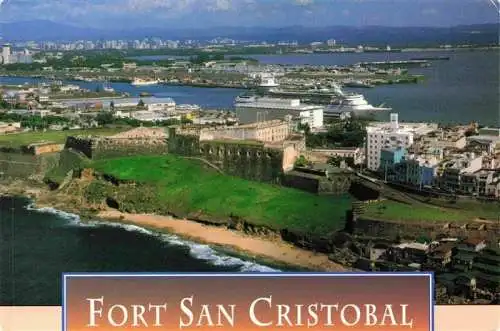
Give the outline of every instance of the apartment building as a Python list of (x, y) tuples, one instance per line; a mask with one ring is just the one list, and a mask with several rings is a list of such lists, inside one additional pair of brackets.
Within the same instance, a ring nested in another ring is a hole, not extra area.
[(385, 149), (381, 151), (381, 166), (379, 170), (386, 180), (392, 182), (415, 186), (429, 186), (434, 184), (436, 179), (438, 159), (434, 157), (428, 158), (412, 154), (408, 154), (406, 150), (402, 148), (396, 149)]
[(467, 138), (467, 146), (471, 149), (488, 153), (493, 153), (500, 148), (500, 128), (490, 128), (486, 127), (488, 128), (483, 128), (478, 130), (478, 135), (471, 136)]
[(457, 154), (441, 163), (439, 168), (441, 176), (440, 184), (443, 189), (453, 192), (459, 192), (471, 194), (475, 193), (474, 189), (475, 187), (474, 176), (470, 175), (478, 171), (482, 168), (483, 156), (479, 156), (474, 153), (464, 153), (462, 154)]
[(456, 149), (462, 149), (466, 147), (467, 141), (465, 134), (467, 129), (464, 127), (456, 127), (451, 129), (447, 129), (441, 128), (419, 137), (415, 139), (414, 150), (417, 153), (427, 153), (433, 150)]
[(421, 136), (437, 129), (437, 125), (422, 123), (399, 123), (397, 113), (390, 114), (390, 122), (378, 123), (372, 123), (367, 128), (366, 152), (367, 168), (373, 171), (378, 171), (381, 166), (381, 151), (384, 149), (388, 150), (407, 149), (413, 145), (415, 137)]

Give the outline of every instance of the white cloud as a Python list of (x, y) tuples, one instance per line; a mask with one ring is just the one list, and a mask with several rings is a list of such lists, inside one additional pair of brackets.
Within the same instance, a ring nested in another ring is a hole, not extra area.
[(295, 0), (295, 2), (297, 5), (306, 6), (312, 4), (313, 4), (314, 0)]
[(231, 9), (232, 4), (230, 0), (215, 0), (210, 2), (207, 6), (209, 10), (218, 11), (226, 11)]

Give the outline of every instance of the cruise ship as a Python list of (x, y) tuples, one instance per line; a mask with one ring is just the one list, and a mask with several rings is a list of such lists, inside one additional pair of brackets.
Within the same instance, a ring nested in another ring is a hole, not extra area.
[(389, 111), (393, 108), (383, 106), (383, 104), (377, 107), (371, 105), (367, 101), (363, 95), (355, 93), (349, 94), (345, 94), (337, 85), (335, 88), (337, 93), (337, 96), (333, 98), (331, 102), (325, 110), (325, 116), (336, 116), (340, 113), (364, 114), (381, 111)]
[(159, 84), (159, 80), (145, 80), (137, 78), (136, 78), (131, 84), (135, 86), (144, 86), (155, 85)]

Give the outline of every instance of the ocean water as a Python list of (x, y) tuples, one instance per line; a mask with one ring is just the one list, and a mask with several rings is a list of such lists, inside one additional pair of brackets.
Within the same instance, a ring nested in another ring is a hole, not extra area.
[[(500, 50), (477, 51), (384, 53), (313, 54), (295, 55), (250, 55), (265, 64), (277, 64), (346, 65), (364, 62), (394, 60), (406, 60), (417, 57), (432, 56), (450, 56), (450, 61), (432, 61), (430, 68), (415, 68), (410, 70), (411, 73), (425, 75), (425, 81), (418, 84), (393, 85), (381, 86), (371, 89), (356, 89), (373, 105), (384, 103), (400, 114), (400, 121), (432, 121), (446, 124), (478, 122), (483, 125), (499, 126), (500, 120)], [(171, 97), (179, 104), (183, 103), (198, 104), (203, 107), (215, 109), (234, 109), (234, 98), (244, 91), (239, 89), (209, 88), (202, 88), (178, 86), (151, 86), (135, 87), (126, 83), (112, 83), (111, 85), (115, 90), (129, 93), (134, 96), (138, 96), (140, 92), (149, 92), (158, 97)], [(44, 79), (0, 77), (0, 84), (22, 84), (26, 82), (40, 82)], [(72, 82), (86, 88), (95, 89), (101, 83)], [(386, 111), (376, 115), (379, 120), (388, 120), (389, 115)]]
[[(500, 50), (414, 52), (392, 53), (360, 53), (326, 54), (286, 55), (269, 55), (251, 56), (266, 64), (311, 65), (346, 65), (364, 62), (409, 60), (413, 58), (443, 56), (451, 57), (449, 61), (431, 61), (431, 67), (423, 68), (412, 68), (408, 71), (412, 74), (421, 74), (425, 76), (425, 80), (418, 84), (387, 85), (369, 89), (359, 89), (355, 91), (364, 94), (367, 100), (375, 106), (384, 103), (400, 114), (400, 121), (414, 121), (448, 123), (468, 123), (476, 121), (483, 125), (500, 126)], [(388, 120), (389, 116), (386, 111), (378, 114), (377, 118), (381, 120)]]
[(137, 226), (95, 221), (82, 223), (77, 215), (60, 211), (50, 208), (35, 208), (28, 199), (4, 197), (0, 197), (0, 305), (61, 305), (61, 273), (66, 272), (275, 272), (294, 269), (281, 266), (271, 266), (253, 260), (180, 238), (174, 235), (156, 233)]

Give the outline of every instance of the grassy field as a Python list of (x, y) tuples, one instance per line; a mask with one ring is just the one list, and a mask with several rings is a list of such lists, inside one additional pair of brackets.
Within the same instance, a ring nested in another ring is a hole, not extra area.
[(240, 217), (251, 223), (268, 226), (275, 229), (285, 229), (318, 234), (324, 234), (342, 229), (344, 225), (346, 211), (351, 207), (351, 199), (347, 197), (318, 196), (297, 190), (244, 180), (239, 178), (222, 175), (212, 171), (208, 171), (198, 161), (184, 159), (170, 155), (166, 156), (147, 156), (113, 159), (94, 162), (93, 167), (97, 170), (123, 180), (131, 180), (141, 183), (148, 183), (156, 189), (159, 200), (168, 205), (182, 206), (187, 212), (200, 212), (215, 218), (227, 219), (232, 215)]
[(496, 221), (500, 215), (500, 204), (496, 203), (464, 202), (460, 202), (455, 204), (446, 204), (443, 202), (442, 206), (438, 206), (427, 204), (418, 204), (410, 205), (388, 200), (384, 201), (368, 204), (364, 216), (377, 219), (386, 220), (390, 220), (423, 222), (465, 222), (480, 218)]
[(67, 136), (86, 135), (91, 135), (110, 136), (128, 129), (123, 128), (100, 128), (96, 129), (76, 130), (53, 131), (41, 132), (42, 131), (0, 135), (0, 147), (14, 147), (14, 148), (33, 143), (44, 142), (44, 141), (58, 143), (65, 143)]

